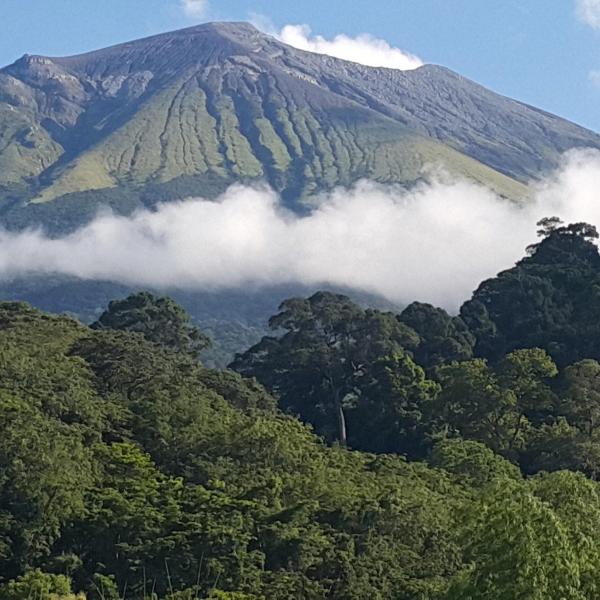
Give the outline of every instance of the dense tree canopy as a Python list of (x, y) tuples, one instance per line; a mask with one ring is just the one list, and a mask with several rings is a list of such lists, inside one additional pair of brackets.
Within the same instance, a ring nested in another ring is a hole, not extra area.
[(465, 559), (471, 564), (452, 581), (445, 600), (510, 600), (521, 598), (536, 600), (556, 599), (581, 600), (592, 597), (584, 595), (580, 569), (585, 562), (570, 539), (567, 527), (550, 507), (526, 488), (503, 481), (493, 485), (473, 507), (474, 512), (467, 520), (465, 531)]
[(128, 331), (91, 330), (65, 317), (48, 317), (23, 305), (0, 305), (0, 417), (2, 421), (0, 497), (0, 595), (12, 599), (66, 595), (69, 590), (85, 591), (90, 598), (140, 597), (145, 592), (169, 598), (172, 590), (203, 598), (343, 598), (427, 596), (443, 588), (447, 571), (454, 572), (460, 563), (460, 550), (453, 538), (451, 497), (460, 497), (460, 490), (442, 473), (389, 456), (380, 458), (325, 446), (306, 426), (279, 412), (261, 385), (232, 373), (207, 371), (185, 353), (175, 353)]
[(110, 302), (108, 309), (90, 326), (94, 329), (112, 329), (139, 332), (148, 340), (175, 351), (188, 353), (195, 356), (210, 345), (210, 339), (191, 324), (191, 319), (184, 309), (168, 297), (159, 298), (148, 292), (140, 292), (123, 299)]
[(514, 267), (501, 273), (495, 278), (483, 282), (461, 309), (461, 316), (477, 339), (475, 350), (476, 355), (495, 360), (514, 349), (537, 347), (545, 349), (561, 366), (586, 358), (600, 359), (600, 256), (594, 241), (599, 235), (593, 226), (583, 223), (561, 226), (559, 222), (549, 219), (540, 222), (542, 240), (529, 248), (529, 254)]
[(349, 439), (346, 411), (355, 406), (368, 377), (367, 372), (376, 361), (406, 348), (411, 349), (417, 346), (419, 339), (416, 333), (391, 314), (373, 310), (363, 310), (344, 296), (330, 293), (320, 292), (307, 299), (290, 299), (281, 305), (280, 312), (271, 319), (269, 325), (274, 331), (283, 331), (283, 335), (267, 337), (234, 360), (232, 367), (244, 374), (256, 377), (279, 396), (281, 406), (301, 415), (329, 440), (337, 440), (344, 446)]
[(473, 349), (476, 340), (474, 336), (460, 317), (452, 317), (444, 310), (431, 305), (413, 301), (399, 316), (400, 321), (413, 329), (419, 336), (420, 340), (414, 354), (415, 358), (420, 365), (426, 368), (430, 368), (447, 362), (468, 360), (473, 357)]

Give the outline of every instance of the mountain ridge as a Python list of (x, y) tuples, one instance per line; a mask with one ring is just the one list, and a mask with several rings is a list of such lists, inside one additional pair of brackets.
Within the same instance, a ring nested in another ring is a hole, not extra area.
[(100, 199), (112, 196), (117, 210), (125, 204), (116, 198), (120, 188), (134, 195), (150, 186), (184, 186), (188, 195), (205, 195), (211, 179), (222, 189), (234, 181), (267, 181), (291, 208), (301, 209), (314, 193), (367, 178), (383, 183), (411, 185), (427, 177), (429, 165), (443, 165), (449, 172), (481, 183), (510, 198), (523, 198), (528, 184), (559, 164), (561, 153), (575, 147), (600, 148), (600, 135), (551, 114), (493, 92), (444, 67), (428, 64), (411, 71), (373, 67), (293, 48), (245, 23), (207, 23), (68, 57), (25, 56), (0, 71), (0, 187), (0, 217), (6, 224), (15, 210), (26, 210), (38, 202), (77, 205), (78, 193)]

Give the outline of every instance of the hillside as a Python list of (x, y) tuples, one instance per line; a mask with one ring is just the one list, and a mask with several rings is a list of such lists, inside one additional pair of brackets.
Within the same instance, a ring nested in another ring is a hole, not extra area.
[(581, 146), (600, 148), (600, 136), (567, 121), (496, 94), (444, 68), (429, 64), (411, 72), (369, 67), (294, 49), (244, 23), (212, 23), (132, 42), (77, 56), (57, 58), (27, 55), (0, 71), (0, 196), (4, 223), (15, 227), (34, 220), (59, 230), (86, 220), (97, 204), (106, 203), (122, 213), (153, 202), (194, 194), (215, 195), (233, 181), (265, 180), (282, 194), (288, 205), (299, 210), (314, 192), (366, 178), (409, 185), (421, 179), (432, 164), (486, 184), (507, 197), (516, 198), (526, 193), (525, 184), (556, 165), (562, 151)]

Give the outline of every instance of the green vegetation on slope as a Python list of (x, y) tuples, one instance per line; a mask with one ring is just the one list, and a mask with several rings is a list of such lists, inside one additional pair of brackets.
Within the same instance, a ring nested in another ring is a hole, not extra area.
[(436, 141), (412, 134), (399, 124), (372, 111), (350, 105), (335, 111), (317, 113), (309, 108), (299, 109), (282, 98), (263, 100), (259, 97), (233, 97), (234, 91), (223, 92), (215, 100), (214, 116), (207, 112), (205, 92), (187, 74), (177, 86), (172, 86), (143, 103), (131, 120), (53, 174), (52, 181), (33, 202), (38, 203), (56, 199), (70, 193), (129, 185), (141, 187), (154, 182), (168, 182), (182, 176), (202, 176), (206, 174), (232, 181), (262, 178), (289, 199), (304, 199), (311, 193), (341, 185), (350, 185), (362, 177), (385, 183), (413, 183), (423, 177), (427, 166), (441, 167), (456, 175), (466, 177), (489, 186), (500, 194), (510, 198), (523, 198), (527, 193), (524, 185)]
[[(440, 588), (443, 582), (445, 554), (458, 552), (450, 539), (448, 493), (462, 495), (442, 473), (429, 472), (423, 465), (408, 465), (400, 458), (381, 458), (325, 447), (307, 428), (275, 411), (264, 391), (232, 373), (206, 371), (183, 356), (158, 348), (137, 334), (91, 331), (66, 318), (47, 317), (22, 305), (3, 305), (1, 314), (2, 398), (0, 411), (4, 432), (0, 452), (4, 475), (0, 490), (2, 554), (2, 572), (7, 580), (37, 566), (50, 573), (69, 574), (74, 588), (99, 598), (98, 582), (115, 582), (112, 588), (129, 596), (142, 596), (145, 586), (162, 597), (169, 595), (171, 586), (205, 597), (216, 588), (241, 592), (255, 598), (319, 598), (328, 593), (340, 598), (362, 598), (375, 584), (386, 598), (396, 590), (408, 597)], [(448, 540), (430, 547), (427, 538)]]
[(23, 184), (29, 178), (36, 177), (60, 158), (63, 151), (61, 147), (37, 121), (35, 117), (17, 109), (9, 104), (0, 102), (0, 186), (15, 184)]

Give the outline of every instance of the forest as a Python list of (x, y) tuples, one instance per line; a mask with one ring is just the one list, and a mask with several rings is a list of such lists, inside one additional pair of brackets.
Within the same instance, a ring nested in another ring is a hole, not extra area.
[(539, 222), (539, 240), (516, 265), (479, 285), (458, 315), (415, 301), (398, 314), (359, 306), (344, 295), (323, 291), (306, 298), (288, 298), (269, 322), (271, 333), (220, 370), (204, 367), (198, 356), (211, 342), (175, 301), (143, 291), (112, 302), (91, 327), (66, 316), (49, 315), (20, 302), (0, 302), (0, 600), (90, 599), (335, 600), (586, 600), (600, 597), (600, 265), (596, 227), (586, 223), (565, 224), (553, 216)]

